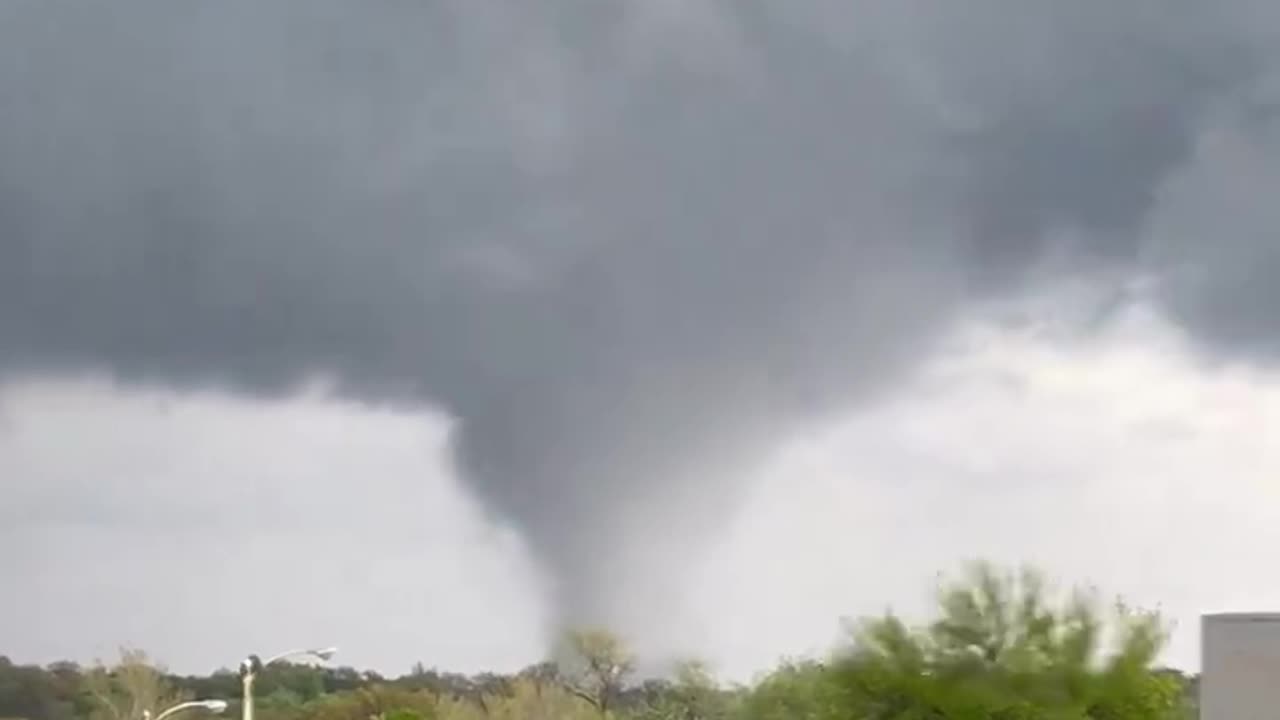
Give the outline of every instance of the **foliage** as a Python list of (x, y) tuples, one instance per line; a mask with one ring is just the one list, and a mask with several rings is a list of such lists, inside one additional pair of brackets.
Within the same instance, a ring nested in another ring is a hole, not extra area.
[(740, 714), (744, 720), (821, 720), (840, 716), (836, 703), (839, 689), (825, 664), (813, 661), (785, 662), (758, 682), (742, 700)]
[(633, 715), (643, 720), (728, 720), (734, 716), (738, 692), (721, 687), (705, 663), (693, 659), (676, 664), (671, 681), (651, 680), (639, 687), (638, 700), (634, 705)]
[(923, 627), (911, 627), (892, 614), (858, 625), (851, 646), (832, 665), (840, 714), (877, 720), (935, 718), (1014, 720), (1096, 719), (1161, 720), (1184, 717), (1182, 689), (1176, 679), (1152, 670), (1166, 637), (1166, 628), (1155, 614), (1136, 612), (1118, 605), (1108, 623), (1093, 595), (1077, 592), (1055, 606), (1038, 574), (1003, 574), (979, 563), (962, 581), (944, 586), (939, 597), (940, 617)]
[(190, 698), (188, 694), (176, 688), (166, 676), (163, 669), (152, 665), (143, 651), (122, 648), (117, 664), (109, 667), (100, 662), (86, 674), (83, 680), (83, 688), (94, 700), (89, 717), (93, 720), (141, 720)]
[(621, 639), (607, 630), (599, 628), (570, 630), (564, 637), (559, 655), (559, 675), (565, 687), (572, 693), (596, 708), (602, 716), (607, 716), (620, 698), (634, 670), (634, 657)]
[[(1055, 596), (1035, 572), (1001, 572), (981, 563), (939, 589), (936, 617), (914, 625), (891, 613), (855, 623), (840, 650), (827, 659), (784, 662), (746, 687), (725, 687), (701, 662), (682, 662), (665, 678), (636, 678), (635, 658), (622, 638), (600, 628), (567, 633), (553, 662), (538, 663), (512, 675), (447, 673), (417, 665), (406, 675), (391, 679), (345, 667), (332, 669), (284, 664), (264, 669), (257, 681), (257, 720), (906, 720), (1188, 720), (1195, 717), (1195, 679), (1153, 667), (1167, 634), (1159, 616), (1098, 602), (1097, 595), (1078, 591)], [(170, 676), (137, 651), (124, 650), (117, 663), (84, 669), (68, 662), (42, 667), (17, 665), (0, 656), (0, 718), (24, 720), (141, 720), (144, 709), (156, 712), (190, 697), (230, 700), (229, 715), (238, 713), (239, 679), (225, 669), (206, 676)]]

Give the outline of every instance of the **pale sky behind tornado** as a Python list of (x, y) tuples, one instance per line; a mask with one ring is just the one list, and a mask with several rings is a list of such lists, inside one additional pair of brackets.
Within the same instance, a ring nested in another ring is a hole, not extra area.
[(93, 659), (127, 643), (191, 673), (283, 647), (340, 644), (344, 663), (401, 672), (417, 661), (457, 670), (512, 669), (537, 660), (557, 627), (591, 621), (615, 626), (649, 657), (696, 653), (736, 678), (836, 640), (841, 616), (923, 608), (936, 575), (970, 558), (1037, 564), (1062, 583), (1085, 583), (1164, 610), (1178, 624), (1168, 661), (1193, 669), (1200, 611), (1280, 608), (1280, 582), (1266, 572), (1280, 523), (1279, 285), (1280, 11), (1269, 2), (1160, 0), (788, 1), (309, 2), (93, 3), (13, 1), (0, 6), (0, 573), (15, 591), (0, 595), (0, 652), (19, 660)]

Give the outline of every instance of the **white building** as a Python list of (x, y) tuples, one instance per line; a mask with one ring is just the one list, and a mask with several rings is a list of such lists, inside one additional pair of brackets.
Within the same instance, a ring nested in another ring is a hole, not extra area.
[(1201, 616), (1201, 674), (1199, 690), (1200, 720), (1275, 720), (1280, 717), (1280, 613), (1220, 613)]

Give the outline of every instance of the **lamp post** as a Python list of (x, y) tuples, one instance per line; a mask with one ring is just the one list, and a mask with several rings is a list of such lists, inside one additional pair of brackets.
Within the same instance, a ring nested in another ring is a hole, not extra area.
[(213, 713), (222, 713), (227, 709), (228, 705), (227, 701), (217, 700), (198, 700), (196, 701), (184, 702), (171, 707), (163, 711), (153, 719), (150, 710), (143, 710), (143, 720), (163, 720), (174, 714), (187, 710), (194, 709), (203, 709)]
[(253, 693), (253, 686), (256, 675), (266, 667), (285, 660), (296, 657), (308, 657), (327, 662), (337, 651), (336, 647), (323, 649), (291, 650), (270, 657), (264, 662), (255, 654), (249, 656), (240, 663), (239, 671), (242, 683), (242, 720), (254, 720)]

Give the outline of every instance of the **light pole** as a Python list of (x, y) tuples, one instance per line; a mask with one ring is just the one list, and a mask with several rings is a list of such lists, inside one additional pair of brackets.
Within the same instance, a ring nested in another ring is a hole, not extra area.
[(290, 658), (299, 657), (309, 657), (324, 661), (328, 661), (337, 651), (336, 647), (323, 649), (291, 650), (275, 655), (263, 662), (256, 654), (249, 656), (240, 663), (239, 671), (242, 682), (242, 720), (254, 720), (253, 693), (253, 684), (256, 676), (263, 668)]
[(227, 701), (217, 700), (198, 700), (196, 701), (184, 702), (171, 707), (163, 711), (153, 719), (150, 710), (143, 710), (143, 720), (162, 720), (176, 713), (192, 709), (203, 709), (213, 713), (222, 713), (227, 709), (228, 705)]

